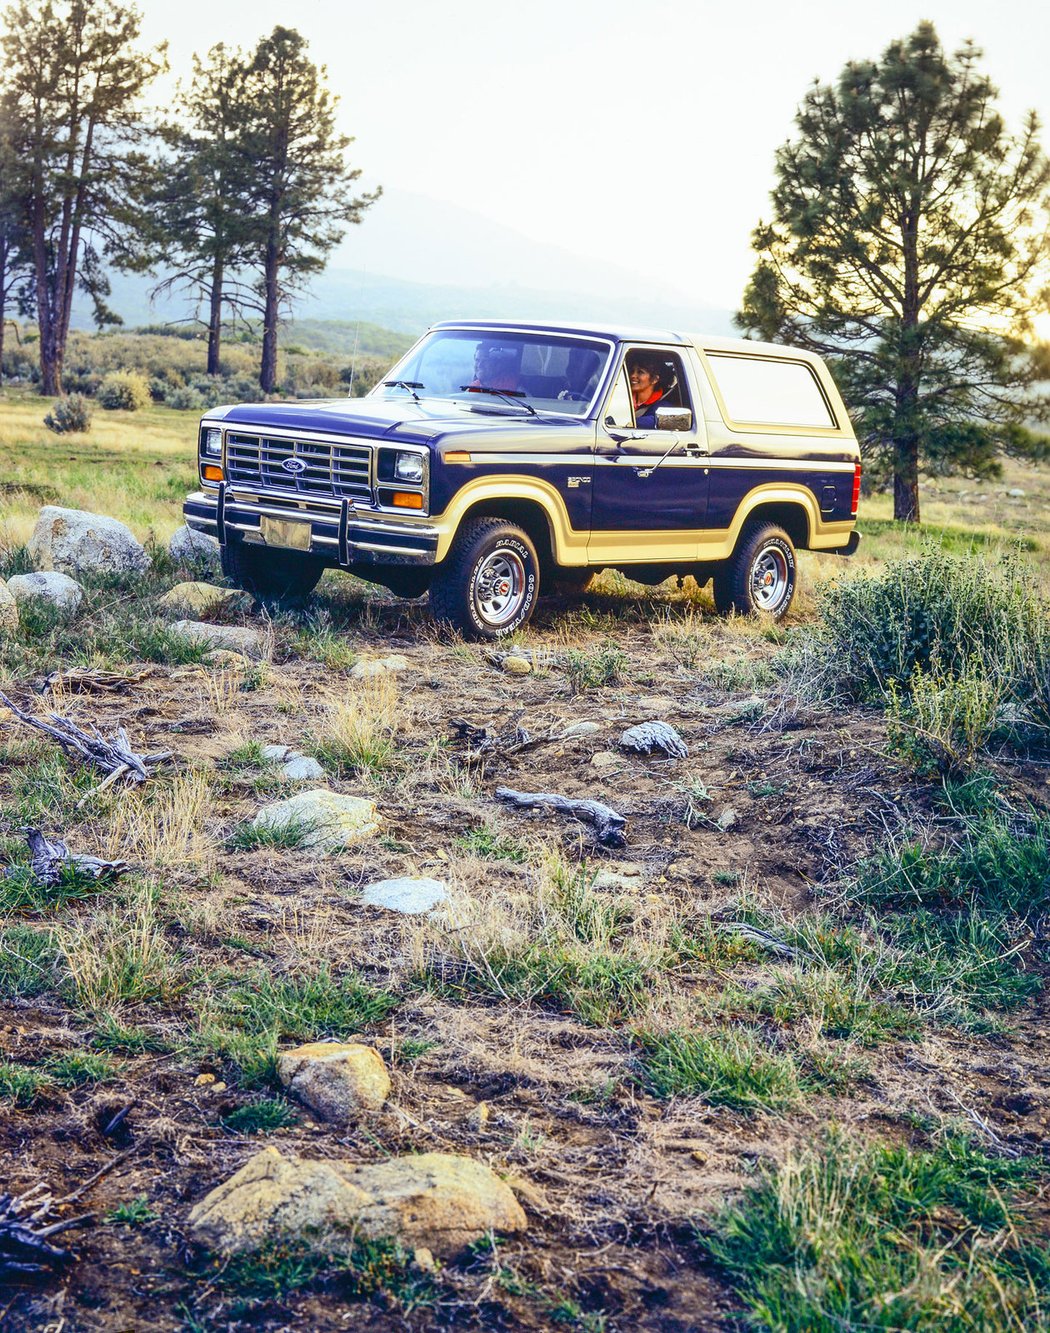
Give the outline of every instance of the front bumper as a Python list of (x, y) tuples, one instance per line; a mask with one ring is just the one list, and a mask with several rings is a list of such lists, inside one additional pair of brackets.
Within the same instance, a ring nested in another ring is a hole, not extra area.
[(241, 541), (265, 546), (261, 518), (309, 522), (311, 528), (309, 553), (322, 558), (333, 567), (347, 568), (364, 565), (429, 566), (436, 562), (438, 531), (429, 525), (376, 515), (344, 498), (337, 507), (305, 510), (274, 506), (266, 502), (238, 500), (223, 483), (216, 494), (200, 491), (189, 495), (182, 509), (188, 528), (216, 537), (220, 545)]

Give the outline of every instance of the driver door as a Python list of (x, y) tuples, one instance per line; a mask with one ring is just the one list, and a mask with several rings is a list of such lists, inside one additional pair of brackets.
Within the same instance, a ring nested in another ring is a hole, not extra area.
[(624, 351), (614, 384), (600, 416), (597, 433), (588, 560), (590, 564), (659, 561), (696, 561), (701, 532), (706, 520), (709, 487), (708, 448), (697, 395), (682, 348), (644, 348), (647, 353), (656, 353), (672, 372), (675, 382), (660, 403), (691, 414), (688, 430), (637, 429), (626, 366), (632, 348)]

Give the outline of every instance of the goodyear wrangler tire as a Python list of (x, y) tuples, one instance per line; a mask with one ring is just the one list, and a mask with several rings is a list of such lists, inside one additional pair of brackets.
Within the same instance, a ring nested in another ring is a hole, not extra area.
[(535, 608), (540, 586), (539, 558), (530, 537), (519, 527), (503, 519), (479, 517), (465, 522), (457, 534), (448, 555), (435, 571), (430, 590), (430, 605), (434, 618), (459, 630), (467, 639), (493, 640), (511, 633), (528, 622)]
[(221, 561), (223, 573), (228, 580), (262, 602), (293, 604), (305, 600), (317, 584), (325, 567), (323, 562), (308, 555), (237, 542), (221, 547)]
[(755, 519), (745, 524), (733, 555), (713, 576), (713, 590), (716, 609), (722, 614), (736, 613), (742, 614), (761, 613), (779, 621), (787, 613), (794, 595), (797, 579), (795, 550), (790, 538), (782, 528), (761, 519)]

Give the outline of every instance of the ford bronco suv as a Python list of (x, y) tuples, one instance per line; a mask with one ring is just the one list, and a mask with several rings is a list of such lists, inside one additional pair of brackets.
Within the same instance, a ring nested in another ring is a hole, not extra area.
[(434, 325), (364, 399), (228, 406), (206, 413), (199, 428), (199, 490), (184, 503), (188, 526), (217, 537), (227, 577), (260, 599), (302, 598), (328, 567), (344, 569), (409, 598), (429, 593), (433, 614), (473, 638), (493, 640), (529, 621), (542, 588), (583, 588), (593, 573), (608, 566), (652, 586), (673, 575), (712, 579), (717, 609), (784, 616), (795, 592), (797, 548), (850, 555), (860, 540), (855, 528), (861, 470), (858, 445), (839, 394), (823, 362), (811, 353), (757, 342), (608, 328), (483, 321)]

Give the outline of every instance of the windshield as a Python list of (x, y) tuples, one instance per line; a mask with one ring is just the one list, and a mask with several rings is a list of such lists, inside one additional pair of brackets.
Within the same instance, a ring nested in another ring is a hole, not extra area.
[(369, 396), (455, 399), (478, 411), (529, 414), (550, 412), (585, 416), (603, 377), (612, 348), (603, 342), (546, 333), (504, 333), (492, 330), (439, 330), (431, 333), (394, 367)]

